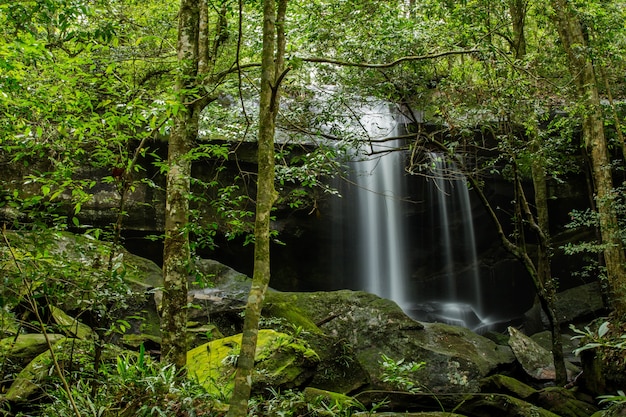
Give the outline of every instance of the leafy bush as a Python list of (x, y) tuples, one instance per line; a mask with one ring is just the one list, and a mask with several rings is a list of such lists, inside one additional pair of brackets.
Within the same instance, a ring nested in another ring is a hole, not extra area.
[(405, 362), (405, 359), (395, 360), (383, 354), (381, 354), (382, 360), (380, 363), (383, 369), (382, 380), (393, 385), (395, 388), (413, 393), (420, 392), (421, 390), (419, 384), (414, 381), (411, 377), (411, 375), (421, 369), (425, 364), (425, 362)]
[[(81, 416), (105, 417), (109, 416), (132, 417), (164, 416), (173, 417), (179, 416), (190, 417), (216, 417), (223, 414), (223, 409), (204, 389), (197, 381), (185, 378), (173, 365), (165, 365), (150, 359), (142, 347), (138, 355), (126, 355), (118, 357), (115, 368), (104, 368), (96, 380), (79, 380), (72, 388), (71, 394)], [(41, 415), (64, 417), (77, 415), (71, 406), (67, 392), (60, 387), (49, 394), (53, 401), (40, 407)]]

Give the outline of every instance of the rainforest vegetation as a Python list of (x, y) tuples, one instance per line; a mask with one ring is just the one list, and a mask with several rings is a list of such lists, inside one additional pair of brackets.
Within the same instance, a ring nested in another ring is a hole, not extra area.
[[(17, 0), (0, 2), (0, 219), (2, 227), (0, 270), (0, 337), (10, 345), (22, 334), (42, 334), (51, 353), (61, 314), (52, 314), (59, 305), (88, 326), (92, 346), (75, 348), (82, 355), (75, 369), (64, 369), (65, 358), (52, 356), (51, 383), (38, 400), (26, 405), (2, 400), (2, 414), (11, 415), (111, 416), (115, 415), (352, 415), (356, 408), (310, 405), (307, 414), (288, 410), (297, 393), (250, 398), (261, 312), (270, 281), (270, 242), (281, 237), (271, 226), (276, 204), (315, 214), (320, 200), (338, 193), (329, 179), (343, 177), (344, 162), (358, 150), (365, 154), (405, 152), (407, 175), (423, 175), (431, 161), (427, 155), (435, 150), (454, 163), (487, 209), (502, 244), (525, 267), (550, 326), (556, 385), (567, 385), (560, 324), (554, 300), (559, 284), (551, 269), (553, 226), (548, 208), (551, 189), (582, 173), (588, 178), (588, 209), (569, 211), (570, 227), (595, 230), (595, 239), (572, 242), (562, 250), (587, 261), (583, 272), (601, 283), (609, 323), (579, 331), (589, 349), (609, 349), (604, 357), (622, 367), (626, 313), (626, 213), (624, 195), (626, 64), (626, 4), (617, 0), (314, 0)], [(232, 393), (211, 394), (186, 374), (188, 353), (189, 280), (198, 251), (213, 249), (218, 238), (254, 245), (254, 269)], [(120, 315), (130, 304), (127, 271), (120, 265), (132, 194), (153, 188), (165, 195), (165, 210), (154, 215), (164, 245), (159, 350), (152, 353), (139, 346), (134, 354), (113, 355), (107, 346), (129, 330), (128, 319)], [(366, 104), (386, 102), (407, 122), (401, 145), (381, 149), (358, 123), (358, 113)], [(241, 144), (255, 144), (258, 172), (240, 171), (239, 178), (250, 178), (255, 195), (242, 194), (239, 185), (194, 178), (193, 164), (209, 160), (218, 168), (235, 159)], [(86, 273), (76, 260), (50, 253), (47, 245), (56, 233), (68, 231), (104, 245), (98, 267)], [(515, 197), (509, 208), (494, 207), (483, 192), (484, 179), (492, 174), (504, 177)], [(424, 364), (391, 359), (382, 352), (389, 379), (409, 393), (416, 385), (405, 378)], [(107, 188), (115, 205), (105, 224), (91, 221), (95, 193)], [(8, 389), (19, 368), (0, 356), (0, 396)], [(615, 401), (625, 401), (624, 393), (605, 392)], [(210, 207), (211, 219), (198, 207)]]

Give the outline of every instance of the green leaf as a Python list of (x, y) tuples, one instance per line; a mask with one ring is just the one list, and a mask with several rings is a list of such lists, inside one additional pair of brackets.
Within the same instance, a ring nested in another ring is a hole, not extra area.
[(609, 330), (610, 328), (610, 323), (607, 321), (606, 321), (602, 323), (598, 330), (598, 336), (601, 338), (605, 336)]

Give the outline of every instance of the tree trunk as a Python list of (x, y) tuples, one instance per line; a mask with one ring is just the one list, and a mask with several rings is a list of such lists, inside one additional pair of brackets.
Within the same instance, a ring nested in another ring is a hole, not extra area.
[[(540, 305), (549, 319), (552, 344), (551, 350), (555, 369), (555, 384), (563, 386), (567, 381), (567, 374), (561, 337), (560, 321), (556, 312), (556, 286), (551, 273), (551, 252), (547, 185), (546, 181), (545, 158), (542, 151), (541, 139), (538, 133), (537, 117), (533, 117), (525, 122), (529, 124), (526, 129), (530, 132), (530, 149), (532, 153), (531, 172), (533, 183), (536, 212), (536, 222), (523, 197), (525, 213), (539, 241), (535, 271), (527, 269), (531, 275), (536, 272), (537, 276), (534, 280)], [(526, 18), (528, 1), (522, 0), (509, 0), (509, 7), (513, 30), (512, 51), (517, 60), (522, 58), (527, 54), (524, 25)], [(523, 195), (523, 188), (519, 185), (519, 193)]]
[(234, 390), (230, 402), (228, 417), (245, 417), (251, 390), (251, 376), (253, 371), (258, 332), (258, 325), (265, 295), (270, 279), (270, 220), (271, 210), (277, 195), (274, 186), (274, 144), (275, 124), (279, 103), (278, 91), (282, 72), (285, 43), (283, 27), (287, 0), (279, 0), (277, 14), (273, 0), (264, 0), (263, 45), (258, 144), (258, 172), (255, 229), (254, 271), (252, 284), (245, 311), (245, 317), (240, 355), (238, 359)]
[(533, 150), (534, 156), (531, 169), (534, 189), (535, 205), (537, 213), (536, 232), (539, 244), (537, 258), (537, 267), (538, 281), (543, 285), (539, 290), (544, 293), (540, 300), (543, 310), (547, 314), (550, 325), (552, 344), (552, 353), (555, 369), (555, 384), (563, 387), (567, 382), (567, 374), (561, 337), (560, 321), (556, 311), (556, 288), (555, 281), (551, 274), (551, 249), (549, 227), (548, 199), (544, 161), (540, 147), (539, 138), (535, 134)]
[(175, 88), (179, 106), (174, 118), (174, 124), (168, 145), (168, 166), (166, 196), (166, 209), (163, 272), (164, 276), (164, 287), (161, 328), (162, 336), (162, 361), (174, 364), (180, 371), (185, 367), (187, 350), (186, 337), (188, 277), (190, 256), (187, 228), (189, 216), (189, 203), (191, 164), (188, 154), (198, 131), (198, 109), (192, 105), (184, 105), (192, 101), (191, 97), (197, 71), (198, 9), (196, 0), (181, 0), (179, 18), (178, 49), (179, 72)]
[(555, 12), (555, 21), (561, 42), (567, 55), (569, 69), (577, 87), (579, 96), (583, 103), (585, 110), (583, 117), (583, 138), (592, 160), (592, 169), (596, 196), (597, 208), (600, 220), (600, 230), (603, 244), (609, 290), (609, 299), (612, 307), (618, 316), (623, 317), (626, 313), (626, 273), (624, 267), (625, 258), (623, 245), (619, 237), (617, 218), (613, 203), (614, 193), (610, 163), (605, 136), (596, 76), (581, 23), (576, 16), (567, 0), (552, 0), (551, 4)]

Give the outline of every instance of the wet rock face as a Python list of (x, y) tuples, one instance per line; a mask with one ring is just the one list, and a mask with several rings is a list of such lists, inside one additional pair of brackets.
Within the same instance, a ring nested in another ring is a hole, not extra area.
[(323, 293), (282, 293), (272, 294), (270, 300), (279, 299), (290, 302), (300, 309), (328, 335), (344, 339), (353, 347), (357, 361), (370, 374), (372, 388), (392, 389), (384, 379), (384, 370), (381, 363), (383, 354), (397, 361), (401, 360), (427, 363), (424, 367), (410, 376), (416, 384), (425, 386), (433, 392), (470, 392), (478, 389), (478, 379), (492, 373), (495, 369), (512, 364), (514, 358), (509, 348), (501, 346), (464, 328), (437, 323), (419, 323), (406, 316), (395, 303), (367, 293), (343, 290)]

